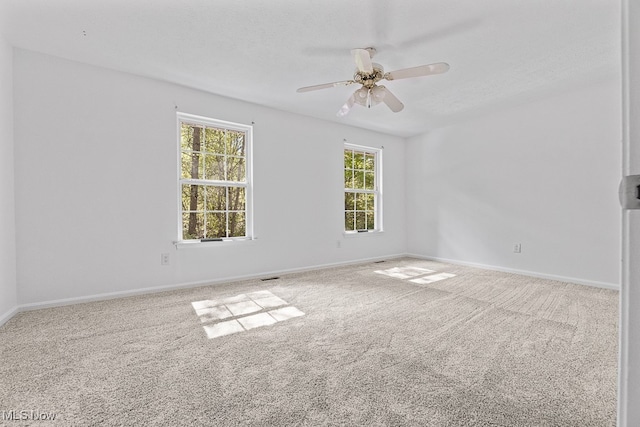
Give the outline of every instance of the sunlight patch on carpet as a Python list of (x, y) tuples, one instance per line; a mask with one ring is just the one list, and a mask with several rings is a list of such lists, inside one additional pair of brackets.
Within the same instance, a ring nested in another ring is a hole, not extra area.
[(434, 274), (419, 278), (409, 280), (410, 282), (418, 284), (427, 284), (457, 276), (455, 274), (447, 273), (440, 273), (438, 274)]
[(203, 328), (209, 339), (237, 333), (256, 328), (270, 325), (297, 317), (304, 316), (305, 313), (290, 305), (284, 300), (266, 290), (238, 295), (219, 300), (206, 300), (191, 302), (192, 306), (201, 322), (207, 323)]
[[(418, 267), (407, 266), (405, 267), (395, 267), (384, 270), (376, 270), (375, 273), (384, 275), (402, 280), (411, 279), (407, 281), (420, 285), (424, 285), (456, 276), (455, 274), (447, 273), (437, 273), (433, 270), (430, 270)], [(435, 273), (437, 274), (430, 274)]]
[(412, 267), (395, 267), (384, 270), (378, 270), (374, 272), (380, 274), (381, 274), (400, 279), (407, 279), (413, 277), (415, 277), (429, 273), (433, 273), (435, 271), (417, 267)]

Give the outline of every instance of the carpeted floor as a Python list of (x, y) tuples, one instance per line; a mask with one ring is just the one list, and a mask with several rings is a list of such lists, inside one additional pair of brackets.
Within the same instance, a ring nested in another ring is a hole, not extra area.
[(615, 426), (616, 406), (618, 292), (434, 262), (407, 258), (289, 275), (267, 281), (254, 280), (20, 313), (0, 328), (0, 425), (24, 425), (25, 421), (8, 421), (22, 411), (55, 412), (55, 421), (38, 421), (35, 425), (288, 426), (348, 425), (429, 426)]

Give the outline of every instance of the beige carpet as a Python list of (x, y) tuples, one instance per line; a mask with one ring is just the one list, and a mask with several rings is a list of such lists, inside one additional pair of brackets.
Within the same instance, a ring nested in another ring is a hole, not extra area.
[(341, 425), (438, 426), (615, 426), (616, 402), (618, 292), (414, 259), (402, 259), (283, 276), (275, 281), (256, 280), (20, 313), (0, 329), (0, 425), (22, 425), (26, 422), (1, 420), (28, 411), (55, 413), (55, 421), (38, 421), (35, 425), (151, 425), (174, 426), (210, 425), (293, 426)]

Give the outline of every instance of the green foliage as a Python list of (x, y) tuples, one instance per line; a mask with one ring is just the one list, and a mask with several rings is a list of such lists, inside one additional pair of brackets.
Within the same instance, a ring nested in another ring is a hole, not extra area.
[(207, 220), (206, 229), (206, 238), (220, 238), (227, 237), (226, 212), (207, 212), (206, 216)]
[(364, 229), (371, 230), (375, 229), (375, 194), (371, 193), (362, 193), (345, 191), (345, 231), (362, 230)]
[(345, 192), (345, 210), (355, 210), (355, 193), (349, 192)]
[(350, 150), (345, 150), (344, 158), (345, 160), (344, 179), (345, 189), (358, 189), (375, 190), (375, 155), (371, 153), (362, 152)]
[(355, 229), (355, 211), (346, 211), (345, 214), (345, 230), (348, 231), (354, 231)]
[(205, 154), (203, 155), (204, 171), (203, 179), (220, 181), (225, 179), (225, 156)]
[(368, 171), (374, 171), (375, 167), (375, 155), (371, 153), (366, 153), (365, 158), (365, 165), (364, 169)]
[(353, 150), (344, 150), (344, 165), (345, 169), (353, 169)]
[(364, 172), (364, 189), (370, 190), (374, 190), (375, 188), (375, 174), (372, 172)]
[(365, 153), (363, 152), (354, 151), (354, 157), (353, 168), (357, 170), (364, 170), (364, 161)]
[(181, 179), (203, 181), (199, 183), (186, 183), (182, 185), (183, 239), (193, 239), (231, 237), (241, 237), (246, 235), (246, 189), (229, 184), (235, 182), (246, 182), (245, 134), (242, 132), (187, 123), (181, 123)]
[(345, 149), (344, 154), (345, 215), (345, 231), (366, 230), (371, 230), (375, 229), (375, 191), (376, 187), (375, 176), (375, 167), (376, 157), (374, 153)]

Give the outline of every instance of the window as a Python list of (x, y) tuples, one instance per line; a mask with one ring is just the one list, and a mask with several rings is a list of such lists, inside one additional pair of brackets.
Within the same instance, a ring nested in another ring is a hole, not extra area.
[(382, 231), (382, 202), (381, 179), (381, 161), (382, 151), (378, 149), (345, 144), (344, 149), (344, 187), (345, 215), (345, 232), (359, 232)]
[(198, 240), (245, 239), (251, 237), (252, 224), (251, 211), (251, 126), (230, 123), (179, 113), (179, 158), (180, 220), (179, 241)]

